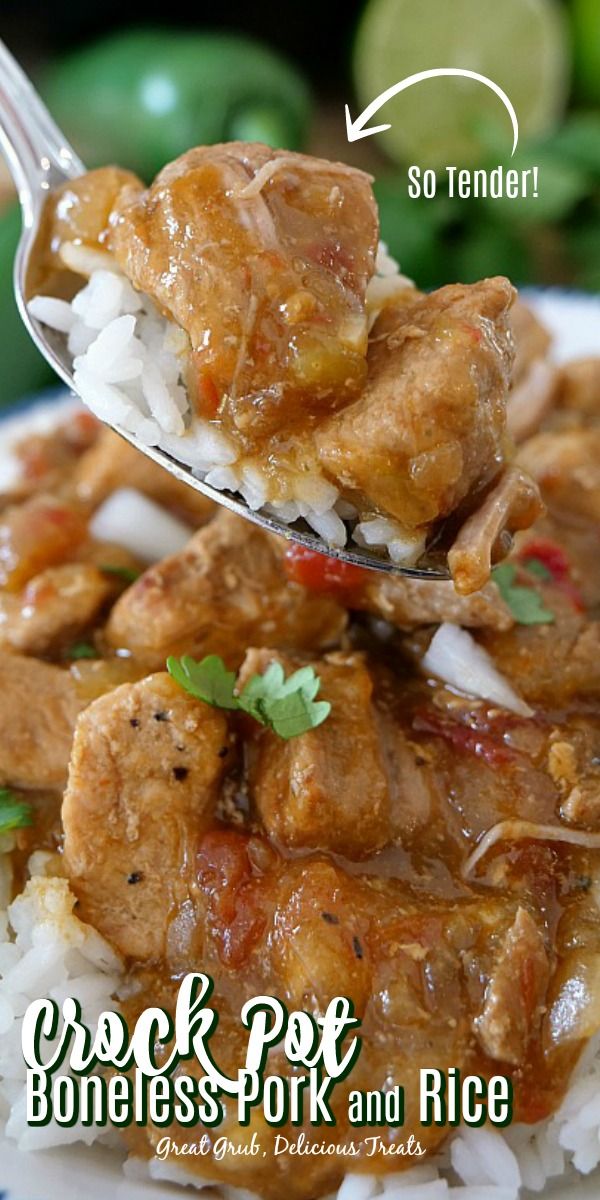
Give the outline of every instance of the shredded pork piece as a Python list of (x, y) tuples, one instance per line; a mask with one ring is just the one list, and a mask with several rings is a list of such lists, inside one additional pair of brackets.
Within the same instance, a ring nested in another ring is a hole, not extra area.
[(583, 830), (568, 829), (563, 827), (515, 819), (509, 819), (497, 823), (486, 833), (464, 863), (462, 869), (463, 878), (468, 879), (478, 864), (496, 844), (502, 841), (516, 841), (528, 839), (539, 841), (561, 842), (593, 850), (600, 849), (600, 833), (593, 833)]
[[(238, 194), (239, 198), (246, 199), (251, 198), (259, 194), (266, 185), (272, 181), (275, 176), (285, 170), (297, 171), (299, 169), (322, 173), (328, 169), (332, 174), (356, 177), (357, 170), (344, 164), (335, 162), (328, 163), (324, 160), (312, 160), (306, 157), (303, 161), (299, 155), (284, 155), (274, 157), (262, 165), (251, 180)], [(363, 175), (369, 183), (373, 183), (373, 177), (366, 172), (358, 172)]]
[(448, 562), (457, 592), (463, 595), (469, 595), (482, 587), (489, 577), (493, 554), (500, 536), (505, 531), (511, 533), (516, 530), (528, 528), (545, 510), (537, 487), (518, 467), (510, 467), (501, 474), (499, 481), (488, 494), (480, 506), (463, 525), (448, 554)]
[(477, 1037), (486, 1055), (492, 1059), (518, 1066), (525, 1058), (532, 1035), (539, 1030), (550, 972), (548, 959), (541, 930), (527, 909), (519, 908), (515, 919), (504, 938), (498, 959), (487, 986), (483, 1011), (475, 1022)]

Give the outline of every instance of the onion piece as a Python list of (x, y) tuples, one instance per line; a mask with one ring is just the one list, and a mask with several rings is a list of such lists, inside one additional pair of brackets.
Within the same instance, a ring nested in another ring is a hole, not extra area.
[(534, 711), (525, 703), (495, 666), (492, 659), (485, 649), (477, 643), (467, 631), (456, 625), (445, 622), (437, 630), (422, 661), (423, 669), (464, 693), (490, 701), (523, 717), (531, 717)]
[(96, 511), (90, 523), (90, 531), (93, 537), (100, 541), (111, 542), (124, 547), (142, 561), (152, 563), (181, 550), (195, 531), (133, 487), (115, 490)]
[(496, 843), (506, 840), (515, 841), (529, 839), (539, 841), (561, 842), (593, 850), (600, 849), (600, 834), (553, 825), (538, 823), (515, 818), (497, 822), (483, 837), (464, 863), (461, 872), (464, 878), (468, 877), (480, 861)]

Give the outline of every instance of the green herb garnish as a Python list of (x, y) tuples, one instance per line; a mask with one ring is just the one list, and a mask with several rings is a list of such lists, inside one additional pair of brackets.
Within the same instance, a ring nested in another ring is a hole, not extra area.
[(72, 645), (67, 652), (67, 658), (72, 660), (97, 659), (98, 655), (97, 651), (91, 643), (85, 642), (80, 642)]
[(8, 788), (0, 788), (0, 835), (13, 830), (31, 826), (33, 822), (33, 810), (30, 805), (22, 801)]
[(141, 571), (125, 566), (109, 564), (102, 564), (99, 569), (102, 573), (116, 577), (120, 579), (129, 585), (135, 582), (140, 577)]
[(256, 674), (249, 679), (240, 693), (236, 692), (236, 674), (228, 670), (220, 657), (211, 655), (198, 662), (188, 655), (178, 659), (171, 656), (167, 661), (167, 670), (178, 685), (195, 697), (215, 707), (245, 712), (259, 723), (270, 728), (283, 739), (292, 738), (320, 725), (332, 711), (329, 702), (315, 700), (322, 683), (312, 667), (300, 668), (286, 679), (282, 666), (277, 662), (271, 663), (264, 675)]
[(498, 587), (502, 597), (510, 609), (517, 623), (524, 625), (534, 625), (554, 622), (555, 614), (545, 606), (541, 596), (535, 588), (530, 586), (523, 586), (515, 582), (517, 570), (516, 565), (510, 562), (503, 562), (494, 568), (491, 576)]
[(238, 698), (234, 694), (236, 674), (227, 670), (221, 658), (215, 655), (207, 656), (200, 662), (187, 655), (179, 659), (171, 656), (167, 661), (167, 669), (176, 683), (195, 697), (214, 707), (234, 710), (240, 707)]
[(552, 573), (544, 563), (535, 556), (524, 561), (522, 565), (529, 573), (542, 581), (547, 582), (553, 579)]

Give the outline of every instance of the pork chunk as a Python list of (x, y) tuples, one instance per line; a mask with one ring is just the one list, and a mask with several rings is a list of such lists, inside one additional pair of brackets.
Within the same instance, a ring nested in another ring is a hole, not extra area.
[(512, 343), (507, 316), (515, 293), (508, 281), (500, 277), (469, 285), (452, 285), (426, 296), (418, 294), (386, 309), (374, 327), (370, 346), (368, 382), (360, 398), (320, 426), (315, 438), (322, 467), (335, 481), (401, 522), (406, 527), (414, 530), (451, 513), (473, 489), (494, 478), (502, 462), (506, 395), (512, 361)]
[[(372, 701), (372, 682), (361, 655), (333, 654), (314, 665), (322, 683), (318, 697), (331, 702), (331, 712), (325, 722), (315, 729), (286, 741), (268, 730), (259, 730), (250, 752), (249, 784), (251, 797), (270, 837), (290, 848), (332, 850), (353, 859), (366, 857), (384, 845), (389, 838), (389, 795), (383, 755), (380, 748), (376, 714)], [(287, 676), (299, 665), (267, 650), (250, 650), (244, 662), (239, 682), (254, 674), (263, 674), (274, 659), (281, 661)]]
[(598, 523), (600, 519), (600, 428), (580, 429), (541, 433), (525, 442), (519, 449), (518, 461), (539, 484), (545, 501), (551, 510), (567, 513)]
[(80, 552), (88, 537), (87, 523), (83, 515), (75, 507), (47, 495), (34, 495), (22, 504), (7, 507), (0, 516), (0, 587), (10, 591), (20, 591), (27, 582), (46, 568), (70, 561)]
[(214, 818), (214, 807), (229, 748), (227, 722), (223, 714), (191, 698), (176, 686), (167, 674), (160, 674), (120, 688), (94, 702), (81, 716), (76, 730), (62, 816), (65, 833), (64, 858), (71, 885), (81, 904), (80, 915), (110, 940), (123, 955), (141, 961), (159, 959), (165, 954), (169, 923), (189, 897), (196, 842)]
[(324, 1011), (335, 995), (344, 995), (352, 1000), (357, 1015), (362, 1017), (368, 1002), (372, 984), (373, 965), (363, 936), (367, 921), (353, 895), (362, 891), (360, 885), (331, 862), (321, 861), (313, 855), (305, 865), (292, 866), (284, 881), (284, 894), (281, 898), (276, 925), (271, 936), (273, 965), (285, 999), (294, 1007)]
[(378, 236), (377, 210), (368, 175), (354, 168), (253, 143), (236, 142), (195, 148), (164, 168), (146, 193), (122, 191), (114, 212), (110, 240), (118, 262), (137, 288), (149, 294), (189, 334), (192, 350), (191, 387), (202, 415), (222, 419), (238, 435), (250, 440), (277, 432), (282, 425), (332, 407), (359, 392), (366, 374), (367, 325), (365, 291), (374, 270)]
[(561, 368), (559, 373), (558, 404), (574, 416), (578, 416), (583, 422), (594, 423), (600, 415), (600, 357), (589, 357), (566, 362)]
[(21, 594), (6, 593), (0, 594), (0, 648), (12, 649), (24, 654), (41, 656), (56, 653), (65, 648), (92, 623), (114, 590), (114, 582), (94, 565), (86, 563), (72, 563), (48, 569), (30, 581)]
[(375, 572), (370, 572), (371, 577), (359, 595), (360, 607), (400, 628), (409, 629), (417, 626), (448, 621), (466, 627), (486, 627), (498, 630), (507, 630), (515, 623), (512, 614), (494, 582), (489, 582), (479, 591), (466, 596), (459, 595), (451, 581), (432, 581)]
[(240, 663), (248, 645), (264, 643), (277, 648), (322, 649), (335, 643), (345, 626), (346, 612), (332, 599), (318, 595), (286, 579), (278, 541), (242, 519), (224, 512), (194, 536), (183, 551), (150, 568), (119, 600), (113, 610), (106, 630), (109, 643), (115, 647), (125, 647), (151, 666), (161, 667), (169, 654), (220, 654), (232, 668)]
[(517, 1066), (523, 1062), (530, 1039), (539, 1030), (550, 972), (548, 959), (541, 931), (531, 914), (524, 908), (519, 908), (513, 924), (507, 933), (488, 983), (482, 1012), (475, 1022), (476, 1033), (482, 1049), (491, 1059)]
[(575, 695), (592, 696), (600, 695), (600, 622), (588, 621), (553, 588), (549, 602), (555, 616), (554, 623), (527, 626), (517, 625), (505, 633), (483, 632), (481, 638), (499, 670), (505, 675), (528, 703), (553, 707), (559, 695), (562, 703)]
[(0, 716), (2, 727), (0, 743), (0, 784), (29, 789), (61, 789), (65, 783), (75, 724), (82, 705), (77, 696), (75, 685), (68, 672), (49, 664), (15, 654), (0, 652)]

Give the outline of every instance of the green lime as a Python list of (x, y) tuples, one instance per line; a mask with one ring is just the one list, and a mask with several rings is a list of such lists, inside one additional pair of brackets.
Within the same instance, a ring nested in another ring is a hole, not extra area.
[(305, 140), (311, 109), (310, 93), (302, 77), (284, 58), (250, 38), (227, 33), (183, 32), (145, 28), (113, 34), (72, 53), (51, 66), (40, 86), (48, 106), (88, 167), (115, 161), (149, 179), (166, 163), (193, 146), (249, 136), (289, 149), (299, 149)]
[(520, 146), (512, 159), (506, 158), (504, 164), (507, 169), (514, 168), (520, 171), (538, 165), (538, 196), (529, 195), (512, 198), (502, 196), (496, 199), (488, 197), (482, 201), (483, 206), (498, 219), (523, 224), (557, 223), (566, 218), (580, 201), (590, 192), (590, 180), (587, 173), (551, 148), (541, 145), (521, 150)]
[(582, 98), (595, 102), (600, 102), (600, 6), (597, 0), (571, 0), (571, 17), (573, 33), (575, 66), (574, 75), (576, 90)]
[[(557, 160), (568, 165), (573, 165), (582, 170), (588, 172), (596, 180), (600, 179), (600, 113), (595, 111), (577, 111), (569, 115), (565, 121), (545, 143), (548, 150), (552, 152)], [(535, 162), (535, 154), (532, 149), (531, 159)]]
[[(360, 111), (389, 87), (419, 71), (451, 67), (471, 70), (490, 78), (506, 92), (517, 113), (521, 138), (542, 133), (553, 127), (565, 106), (569, 69), (569, 45), (565, 15), (556, 0), (441, 0), (369, 0), (358, 30), (354, 55), (354, 74)], [(371, 126), (390, 122), (390, 130), (379, 135), (381, 147), (396, 161), (434, 167), (478, 165), (485, 156), (491, 127), (504, 131), (508, 148), (513, 142), (509, 116), (500, 99), (485, 85), (459, 77), (424, 80), (389, 101), (370, 119)]]

